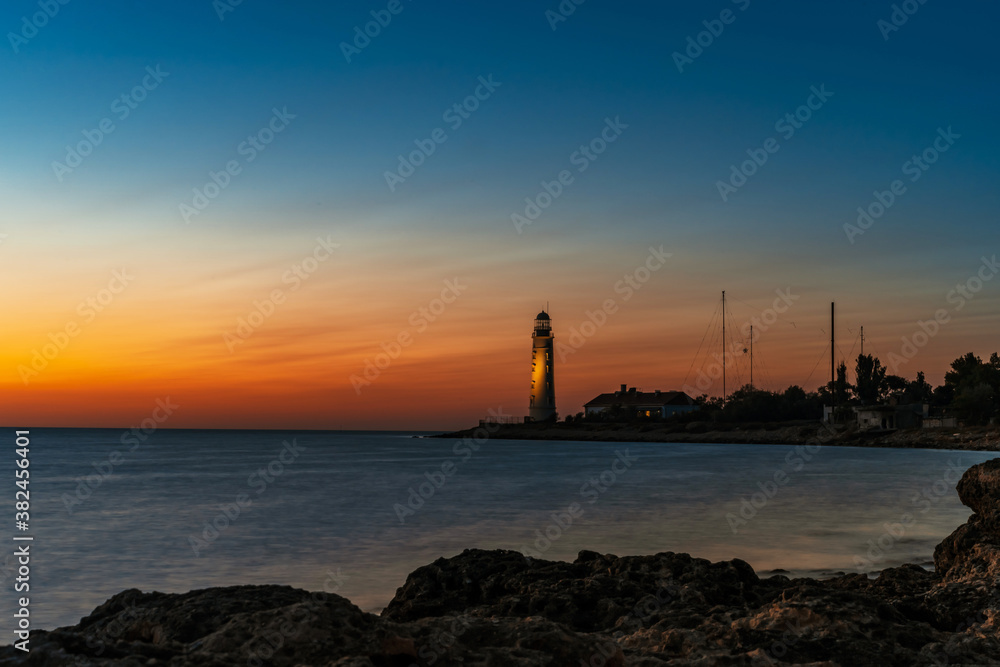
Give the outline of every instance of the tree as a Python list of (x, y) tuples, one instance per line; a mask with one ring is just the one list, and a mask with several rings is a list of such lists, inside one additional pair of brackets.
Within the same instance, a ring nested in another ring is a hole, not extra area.
[(966, 387), (958, 391), (953, 404), (960, 417), (968, 424), (984, 424), (988, 422), (994, 411), (995, 394), (994, 389), (988, 384), (982, 383), (972, 387)]
[(822, 414), (822, 400), (817, 393), (807, 394), (801, 387), (791, 386), (783, 392), (773, 392), (756, 388), (747, 383), (730, 394), (723, 409), (720, 398), (701, 405), (702, 415), (710, 415), (713, 421), (744, 423), (769, 422), (802, 419), (819, 419)]
[(952, 386), (945, 383), (934, 388), (932, 398), (932, 404), (939, 407), (946, 407), (952, 405), (955, 397), (955, 388)]
[(854, 388), (854, 394), (862, 405), (875, 405), (881, 403), (886, 394), (888, 387), (886, 378), (887, 369), (881, 365), (880, 361), (871, 355), (859, 355), (856, 364), (856, 384)]
[(847, 370), (845, 362), (841, 362), (836, 371), (836, 382), (828, 382), (824, 385), (818, 388), (818, 395), (825, 406), (834, 403), (838, 406), (843, 406), (847, 404), (849, 400), (849, 392), (851, 387), (847, 380)]
[(804, 389), (803, 389), (797, 385), (791, 385), (784, 392), (783, 397), (786, 402), (790, 404), (794, 404), (806, 400), (807, 395)]
[(847, 368), (845, 363), (842, 361), (836, 370), (836, 381), (833, 387), (833, 393), (836, 405), (841, 406), (846, 405), (849, 400), (849, 394), (850, 386), (847, 380)]
[(952, 362), (951, 366), (952, 370), (945, 374), (945, 384), (949, 385), (958, 391), (964, 388), (974, 387), (980, 384), (989, 384), (995, 391), (1000, 390), (1000, 358), (996, 353), (992, 354), (988, 362), (984, 362), (977, 356), (970, 352)]
[(950, 399), (950, 403), (965, 420), (971, 423), (985, 423), (996, 412), (997, 398), (1000, 394), (1000, 358), (996, 353), (992, 354), (988, 362), (984, 362), (977, 356), (970, 352), (952, 362), (950, 371), (945, 374), (945, 384), (935, 391), (935, 398)]
[(906, 402), (904, 397), (907, 389), (911, 383), (901, 376), (891, 374), (887, 374), (885, 378), (886, 391), (886, 395), (890, 397), (896, 397), (902, 399)]
[(983, 364), (982, 360), (971, 352), (954, 360), (951, 365), (951, 370), (945, 373), (945, 384), (957, 389), (963, 385), (968, 383), (981, 373)]
[(926, 382), (925, 375), (923, 371), (918, 372), (915, 380), (907, 384), (904, 390), (901, 400), (905, 403), (917, 403), (922, 404), (927, 403), (931, 403), (933, 398), (933, 390), (930, 384)]

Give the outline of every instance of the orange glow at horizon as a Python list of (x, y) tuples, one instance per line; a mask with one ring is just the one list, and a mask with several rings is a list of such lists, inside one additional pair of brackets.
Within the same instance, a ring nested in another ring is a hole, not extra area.
[[(461, 254), (441, 247), (388, 252), (381, 243), (352, 232), (333, 239), (341, 245), (325, 261), (306, 262), (326, 234), (298, 235), (263, 254), (255, 237), (232, 241), (233, 253), (216, 258), (203, 243), (169, 250), (189, 258), (179, 265), (162, 259), (161, 244), (149, 239), (130, 249), (127, 265), (91, 256), (21, 281), (9, 298), (19, 321), (0, 332), (0, 361), (7, 370), (0, 387), (3, 421), (19, 425), (128, 427), (147, 417), (158, 399), (169, 398), (181, 406), (165, 427), (236, 428), (450, 429), (468, 426), (494, 408), (518, 417), (527, 414), (530, 374), (531, 328), (535, 314), (550, 302), (556, 344), (555, 381), (557, 411), (562, 417), (580, 411), (584, 402), (623, 383), (649, 390), (699, 389), (698, 393), (721, 394), (720, 379), (702, 390), (713, 365), (709, 326), (721, 292), (709, 264), (680, 248), (658, 271), (636, 273), (648, 259), (650, 243), (601, 251), (556, 250), (543, 262), (533, 244), (494, 244), (488, 255), (476, 254), (474, 235)], [(838, 360), (856, 358), (858, 326), (866, 326), (866, 351), (887, 360), (945, 300), (931, 289), (907, 301), (887, 301), (870, 291), (849, 286), (823, 287), (823, 276), (810, 275), (812, 284), (799, 285), (773, 269), (727, 290), (730, 299), (729, 341), (742, 341), (741, 329), (774, 305), (777, 290), (791, 290), (796, 299), (778, 318), (757, 320), (755, 386), (778, 391), (796, 383), (811, 392), (829, 379), (829, 301), (838, 300)], [(911, 379), (921, 369), (932, 384), (940, 384), (951, 360), (968, 351), (989, 357), (994, 299), (985, 295), (973, 302), (896, 373)], [(748, 381), (746, 358), (737, 358), (726, 375), (729, 392)], [(121, 269), (133, 277), (125, 288), (109, 295), (108, 284)], [(32, 276), (30, 261), (19, 257), (12, 261), (13, 274)], [(610, 302), (614, 303), (601, 327), (588, 324)], [(622, 279), (637, 275), (646, 279), (632, 290)], [(293, 270), (304, 265), (313, 269), (304, 279)], [(92, 316), (86, 303), (106, 301)], [(79, 330), (70, 338), (65, 332), (71, 323)]]

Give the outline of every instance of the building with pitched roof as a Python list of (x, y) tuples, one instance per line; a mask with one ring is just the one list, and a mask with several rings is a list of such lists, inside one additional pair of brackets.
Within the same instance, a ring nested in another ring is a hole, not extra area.
[(621, 412), (622, 416), (631, 417), (667, 418), (677, 414), (694, 411), (699, 407), (694, 399), (682, 391), (661, 391), (645, 392), (639, 391), (634, 387), (630, 388), (623, 383), (619, 391), (601, 394), (584, 405), (586, 416), (593, 416), (608, 412)]

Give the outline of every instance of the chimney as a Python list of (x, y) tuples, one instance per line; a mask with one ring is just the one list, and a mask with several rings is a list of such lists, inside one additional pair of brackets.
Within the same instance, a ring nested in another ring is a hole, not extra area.
[(655, 390), (655, 395), (658, 399), (661, 395), (661, 390)]
[(627, 394), (627, 385), (625, 384), (621, 384), (621, 386), (620, 393), (624, 395), (626, 392)]

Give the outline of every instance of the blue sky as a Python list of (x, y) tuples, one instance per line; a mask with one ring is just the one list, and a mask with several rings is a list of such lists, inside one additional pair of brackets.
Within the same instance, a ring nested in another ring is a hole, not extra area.
[[(339, 48), (383, 3), (241, 3), (220, 21), (211, 2), (181, 2), (155, 9), (140, 3), (69, 3), (17, 53), (2, 54), (9, 103), (3, 113), (11, 134), (7, 158), (18, 157), (19, 180), (42, 187), (50, 165), (85, 128), (109, 114), (110, 101), (139, 82), (146, 66), (159, 65), (171, 75), (64, 188), (141, 196), (145, 189), (180, 191), (229, 155), (243, 136), (259, 128), (276, 105), (297, 113), (296, 126), (265, 165), (243, 181), (287, 179), (281, 194), (290, 200), (348, 198), (363, 206), (417, 206), (440, 195), (458, 209), (462, 197), (489, 183), (485, 200), (475, 195), (472, 207), (500, 216), (538, 183), (559, 170), (574, 147), (592, 138), (606, 116), (619, 116), (630, 125), (629, 137), (602, 160), (601, 175), (559, 213), (573, 226), (598, 198), (613, 199), (624, 190), (650, 226), (667, 214), (700, 216), (730, 226), (732, 211), (763, 212), (772, 219), (762, 231), (791, 232), (802, 215), (834, 223), (883, 181), (888, 182), (905, 159), (931, 141), (938, 127), (954, 126), (966, 139), (912, 199), (955, 193), (963, 218), (995, 205), (988, 186), (998, 164), (993, 120), (998, 103), (990, 19), (976, 3), (926, 3), (886, 42), (875, 22), (891, 15), (891, 6), (878, 3), (696, 3), (679, 8), (650, 3), (584, 3), (552, 31), (541, 4), (516, 2), (488, 8), (402, 1), (403, 11), (348, 64)], [(750, 149), (774, 134), (774, 120), (804, 103), (811, 86), (824, 84), (836, 95), (729, 206), (719, 206), (715, 183)], [(504, 85), (398, 193), (388, 193), (381, 175), (412, 142), (442, 124), (441, 111), (473, 91), (478, 76), (491, 74)], [(681, 75), (670, 57), (727, 8), (736, 19)], [(6, 5), (0, 24), (15, 32), (22, 16), (38, 10), (36, 3), (16, 2)], [(601, 220), (584, 227), (601, 236)], [(987, 220), (969, 221), (986, 232)]]

